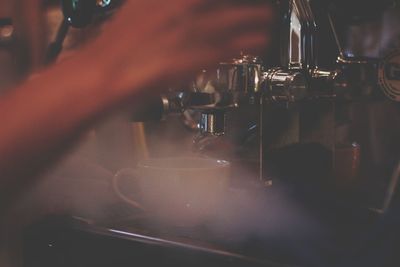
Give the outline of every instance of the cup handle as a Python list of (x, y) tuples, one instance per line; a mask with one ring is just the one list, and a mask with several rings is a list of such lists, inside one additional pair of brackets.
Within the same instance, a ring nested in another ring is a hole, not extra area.
[(128, 197), (122, 193), (120, 189), (119, 184), (121, 177), (129, 175), (135, 179), (137, 179), (138, 175), (136, 170), (127, 168), (126, 169), (122, 169), (117, 172), (113, 177), (112, 182), (112, 186), (113, 190), (118, 197), (123, 201), (135, 207), (144, 211), (145, 209), (142, 204), (141, 204), (137, 201)]

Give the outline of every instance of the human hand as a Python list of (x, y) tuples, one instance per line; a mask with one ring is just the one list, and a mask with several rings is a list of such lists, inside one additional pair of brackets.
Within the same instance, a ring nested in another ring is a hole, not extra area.
[(106, 112), (120, 106), (124, 101), (141, 100), (138, 95), (152, 88), (168, 89), (172, 81), (191, 80), (199, 70), (215, 65), (222, 60), (228, 60), (242, 50), (247, 53), (256, 52), (266, 47), (268, 40), (268, 27), (272, 15), (268, 6), (263, 0), (246, 0), (209, 0), (126, 0), (114, 18), (105, 25), (100, 36), (77, 51), (70, 57), (60, 61), (51, 67), (42, 70), (33, 77), (0, 99), (0, 113), (3, 124), (0, 133), (0, 174), (8, 197), (12, 197), (29, 184), (29, 178), (42, 171), (43, 166), (48, 166), (85, 129)]
[(103, 74), (101, 80), (102, 85), (113, 91), (112, 95), (122, 99), (150, 87), (160, 87), (167, 88), (169, 81), (193, 78), (193, 74), (202, 69), (216, 64), (221, 60), (227, 60), (243, 51), (256, 53), (266, 48), (268, 41), (268, 27), (272, 18), (271, 10), (266, 2), (251, 4), (236, 4), (231, 1), (183, 0), (174, 0), (164, 1), (154, 0), (138, 1), (128, 0), (114, 18), (105, 27), (102, 34), (96, 41), (86, 48), (86, 53), (89, 57), (81, 56), (94, 65), (90, 68), (100, 69)]

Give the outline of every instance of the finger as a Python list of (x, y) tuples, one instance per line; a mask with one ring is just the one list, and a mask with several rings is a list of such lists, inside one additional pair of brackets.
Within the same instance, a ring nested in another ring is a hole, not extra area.
[(223, 9), (219, 9), (209, 10), (208, 12), (204, 13), (191, 14), (190, 16), (178, 16), (174, 18), (170, 22), (159, 30), (163, 32), (168, 31), (174, 28), (183, 27), (194, 33), (201, 31), (201, 33), (217, 28), (223, 29), (232, 25), (237, 25), (247, 21), (259, 22), (263, 22), (265, 25), (269, 25), (272, 17), (269, 6), (264, 5), (260, 6), (231, 7), (227, 7)]
[(244, 50), (247, 52), (261, 52), (268, 45), (268, 37), (249, 33), (251, 34), (245, 34), (228, 41), (226, 45), (222, 47), (211, 47), (207, 49), (197, 50), (188, 50), (181, 53), (175, 58), (175, 62), (164, 73), (166, 77), (164, 78), (171, 80), (178, 79), (193, 78), (195, 73), (202, 69), (214, 68), (217, 67), (219, 62), (224, 61), (228, 61), (234, 57), (239, 55), (240, 52)]
[(193, 26), (199, 28), (206, 29), (219, 28), (223, 29), (229, 27), (233, 25), (239, 25), (243, 23), (251, 22), (255, 24), (261, 24), (265, 27), (271, 24), (271, 17), (272, 19), (271, 10), (266, 6), (260, 6), (256, 7), (236, 7), (227, 9), (222, 12), (218, 10), (199, 17), (200, 19), (193, 21)]
[(138, 1), (129, 0), (125, 3), (110, 21), (105, 26), (104, 35), (108, 37), (113, 37), (117, 38), (123, 36), (127, 37), (138, 36), (154, 33), (154, 28), (160, 28), (160, 25), (164, 25), (170, 17), (178, 17), (177, 12), (182, 12), (190, 6), (201, 0), (181, 0), (159, 1), (154, 0)]
[(204, 16), (194, 19), (186, 23), (182, 29), (181, 47), (188, 46), (195, 44), (218, 45), (234, 35), (239, 35), (244, 32), (258, 32), (261, 34), (268, 34), (269, 27), (271, 23), (271, 16), (268, 15), (269, 9), (267, 8), (256, 8), (252, 7), (240, 8), (231, 8), (221, 14), (217, 11), (212, 12)]
[(240, 38), (233, 39), (230, 45), (232, 51), (240, 51), (246, 53), (244, 54), (259, 55), (263, 53), (264, 53), (268, 50), (268, 46), (270, 43), (270, 36), (266, 35), (253, 34), (249, 33), (250, 34)]
[(271, 5), (271, 1), (269, 0), (249, 0), (245, 1), (241, 0), (217, 0), (219, 1), (211, 0), (202, 0), (198, 5), (194, 6), (193, 6), (191, 10), (192, 14), (203, 14), (209, 12), (213, 10), (218, 10), (222, 11), (228, 9), (226, 8), (235, 7), (251, 7), (249, 6), (255, 7), (264, 5)]
[[(187, 14), (189, 9), (193, 6), (197, 4), (200, 0), (174, 0), (164, 1), (154, 0), (136, 1), (130, 0), (124, 5), (118, 13), (116, 21), (124, 24), (130, 21), (134, 20), (140, 22), (141, 25), (146, 25), (150, 23), (156, 22), (161, 18), (175, 14), (175, 15), (179, 12), (183, 14)], [(126, 28), (130, 24), (124, 25)]]

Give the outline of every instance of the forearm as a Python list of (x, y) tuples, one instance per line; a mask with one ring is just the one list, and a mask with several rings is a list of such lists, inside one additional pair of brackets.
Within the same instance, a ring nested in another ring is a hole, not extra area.
[[(8, 94), (0, 97), (0, 119), (2, 126), (0, 133), (0, 178), (3, 188), (11, 183), (20, 181), (14, 181), (20, 177), (27, 177), (31, 175), (63, 149), (63, 146), (75, 137), (101, 114), (117, 105), (123, 97), (120, 88), (112, 88), (113, 82), (110, 78), (104, 79), (105, 75), (108, 71), (106, 62), (98, 61), (96, 66), (89, 66), (84, 62), (91, 62), (79, 56), (73, 58), (44, 71), (36, 77), (26, 82)], [(132, 83), (132, 87), (138, 86)]]

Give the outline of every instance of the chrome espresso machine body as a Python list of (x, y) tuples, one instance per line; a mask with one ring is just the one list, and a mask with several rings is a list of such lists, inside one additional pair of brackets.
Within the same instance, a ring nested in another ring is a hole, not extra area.
[[(191, 153), (225, 159), (233, 164), (233, 186), (250, 187), (268, 193), (281, 187), (293, 200), (323, 223), (330, 233), (322, 236), (287, 240), (280, 234), (265, 240), (254, 235), (240, 243), (233, 243), (230, 238), (207, 233), (204, 228), (188, 229), (172, 229), (173, 236), (165, 229), (153, 231), (149, 225), (140, 221), (132, 225), (132, 213), (125, 224), (104, 225), (78, 219), (53, 218), (33, 227), (26, 233), (25, 266), (129, 266), (139, 263), (146, 266), (396, 266), (400, 261), (392, 248), (398, 243), (392, 236), (400, 236), (396, 230), (399, 221), (397, 192), (400, 152), (400, 110), (398, 104), (400, 97), (400, 41), (400, 32), (395, 29), (400, 21), (400, 7), (398, 1), (326, 0), (273, 0), (276, 15), (276, 29), (270, 49), (263, 55), (248, 55), (244, 53), (231, 61), (222, 63), (213, 70), (201, 71), (191, 86), (183, 89), (172, 89), (163, 96), (146, 96), (136, 108), (131, 120), (138, 122), (164, 119), (169, 127), (169, 114), (178, 114), (193, 141)], [(127, 209), (115, 207), (117, 220)]]
[[(399, 98), (398, 73), (398, 51), (395, 47), (378, 41), (386, 35), (396, 37), (396, 32), (388, 32), (389, 25), (385, 24), (385, 10), (396, 9), (397, 2), (391, 1), (365, 4), (361, 1), (320, 1), (294, 0), (290, 1), (278, 1), (276, 5), (278, 17), (275, 37), (269, 53), (257, 56), (243, 54), (230, 62), (221, 63), (216, 71), (203, 71), (191, 87), (162, 100), (166, 111), (185, 112), (185, 123), (200, 132), (194, 139), (195, 152), (210, 156), (221, 157), (240, 162), (259, 162), (252, 165), (252, 173), (267, 186), (286, 178), (299, 187), (316, 186), (316, 191), (329, 186), (345, 193), (359, 204), (381, 212), (387, 208), (396, 179), (392, 175), (398, 160), (397, 122), (395, 118), (390, 126), (374, 125), (373, 106), (383, 115), (386, 111), (397, 117), (397, 102)], [(362, 36), (351, 36), (356, 31), (368, 31), (376, 43), (374, 49), (381, 52), (373, 54), (366, 48), (357, 48), (362, 42)], [(233, 148), (227, 154), (217, 140), (226, 138)], [(382, 131), (381, 135), (372, 136), (374, 131)], [(197, 121), (192, 118), (192, 113), (198, 113)], [(378, 196), (372, 201), (371, 194)]]

